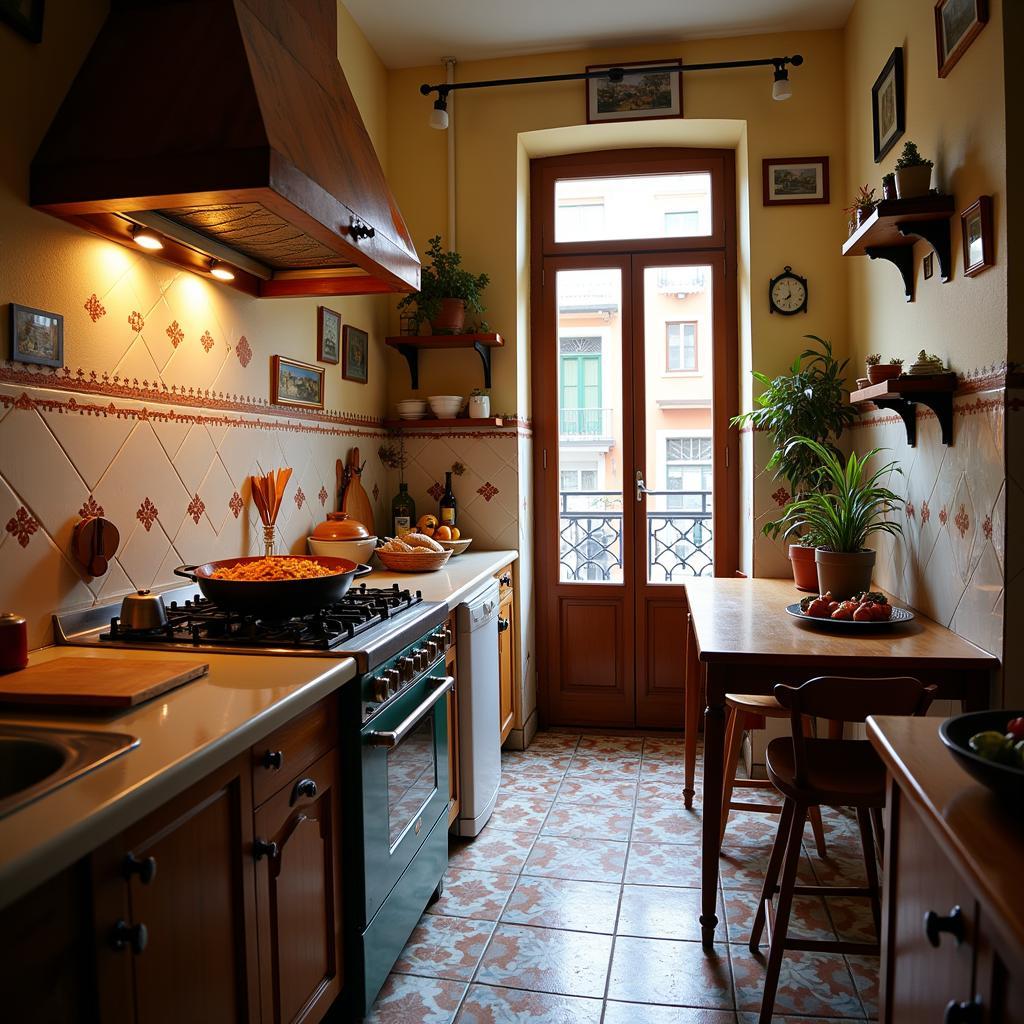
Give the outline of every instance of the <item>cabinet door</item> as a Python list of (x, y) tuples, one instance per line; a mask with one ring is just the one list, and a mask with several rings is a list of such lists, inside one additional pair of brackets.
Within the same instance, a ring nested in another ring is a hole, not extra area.
[(457, 655), (454, 639), (456, 635), (455, 614), (449, 617), (447, 625), (453, 640), (445, 655), (446, 673), (456, 680), (456, 686), (447, 694), (447, 711), (449, 746), (449, 798), (448, 825), (452, 825), (458, 816), (460, 809), (460, 778), (458, 712)]
[(504, 742), (512, 728), (514, 717), (515, 666), (514, 649), (514, 606), (513, 595), (510, 591), (502, 600), (499, 609), (499, 672), (501, 741)]
[(1015, 947), (995, 932), (993, 924), (994, 911), (991, 915), (986, 906), (979, 928), (976, 974), (976, 996), (985, 1012), (982, 1019), (986, 1024), (1024, 1024), (1024, 963), (1015, 952)]
[[(251, 775), (248, 756), (239, 757), (141, 820), (95, 854), (94, 865), (100, 996), (104, 1020), (119, 1021), (132, 1019), (125, 1007), (134, 1003), (135, 1019), (146, 1024), (179, 1024), (183, 1021), (255, 1022), (259, 1020), (254, 881), (251, 855), (252, 825)], [(124, 922), (118, 943), (117, 921)]]
[(338, 995), (342, 985), (342, 926), (340, 866), (340, 803), (337, 753), (332, 749), (255, 812), (256, 860), (261, 990), (264, 1024), (319, 1021)]

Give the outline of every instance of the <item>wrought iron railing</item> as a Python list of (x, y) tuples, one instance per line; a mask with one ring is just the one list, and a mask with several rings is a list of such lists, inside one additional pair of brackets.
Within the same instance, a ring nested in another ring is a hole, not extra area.
[[(647, 577), (653, 583), (681, 582), (686, 577), (711, 575), (713, 571), (713, 547), (711, 491), (647, 491)], [(560, 496), (560, 576), (563, 581), (582, 582), (613, 582), (621, 579), (623, 570), (621, 491), (561, 491)]]
[(612, 408), (561, 408), (559, 412), (560, 416), (560, 435), (562, 440), (568, 442), (612, 437)]

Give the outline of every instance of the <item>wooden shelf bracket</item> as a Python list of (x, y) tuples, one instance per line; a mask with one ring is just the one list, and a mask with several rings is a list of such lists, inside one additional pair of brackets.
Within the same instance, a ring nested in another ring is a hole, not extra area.
[(414, 391), (419, 388), (418, 376), (418, 358), (419, 348), (409, 345), (396, 345), (395, 347), (400, 354), (405, 358), (409, 366), (411, 381), (411, 386)]
[(949, 219), (906, 222), (899, 222), (896, 226), (898, 232), (904, 237), (921, 238), (929, 243), (938, 260), (940, 280), (944, 283), (949, 282), (951, 275), (951, 228)]
[(905, 293), (905, 300), (911, 303), (914, 299), (914, 280), (913, 249), (909, 246), (890, 247), (884, 246), (869, 246), (864, 250), (871, 260), (882, 259), (890, 262), (897, 267), (903, 280)]
[(916, 405), (920, 403), (931, 409), (937, 417), (940, 427), (942, 444), (952, 445), (953, 405), (953, 392), (935, 392), (916, 395), (914, 399), (900, 397), (873, 399), (875, 405), (884, 409), (891, 409), (899, 414), (905, 425), (908, 443), (911, 447), (915, 447), (917, 438), (916, 423)]
[(484, 388), (490, 388), (492, 380), (492, 348), (504, 346), (501, 336), (495, 333), (468, 333), (459, 335), (423, 336), (418, 335), (406, 336), (395, 336), (386, 338), (385, 343), (399, 352), (405, 359), (409, 367), (413, 391), (419, 388), (419, 354), (421, 350), (472, 348), (480, 355), (483, 366)]

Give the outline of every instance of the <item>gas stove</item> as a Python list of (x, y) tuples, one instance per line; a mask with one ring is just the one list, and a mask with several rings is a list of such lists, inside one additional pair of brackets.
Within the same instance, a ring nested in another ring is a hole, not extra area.
[(381, 589), (361, 584), (351, 587), (342, 600), (309, 615), (280, 620), (228, 612), (203, 597), (196, 586), (186, 586), (162, 592), (167, 614), (167, 624), (153, 629), (133, 629), (121, 624), (119, 603), (53, 616), (57, 644), (201, 651), (228, 653), (354, 657), (361, 673), (374, 669), (444, 621), (448, 611), (442, 603), (424, 601), (420, 592), (393, 586)]

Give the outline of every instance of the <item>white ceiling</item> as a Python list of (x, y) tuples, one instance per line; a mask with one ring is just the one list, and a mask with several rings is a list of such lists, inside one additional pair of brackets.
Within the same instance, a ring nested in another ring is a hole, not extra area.
[(462, 61), (615, 45), (626, 45), (771, 32), (842, 28), (855, 0), (615, 0), (342, 0), (376, 51), (390, 69), (438, 63), (446, 55)]

